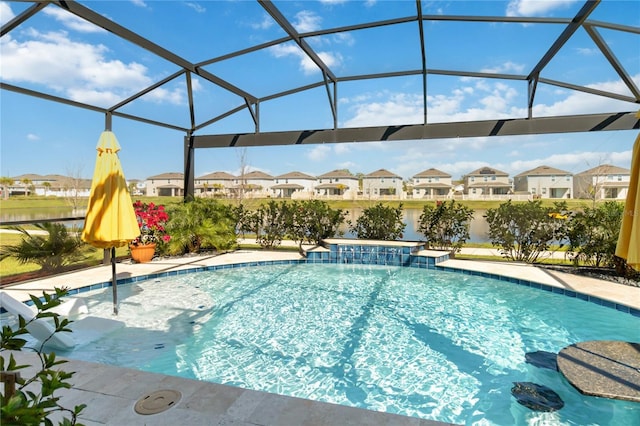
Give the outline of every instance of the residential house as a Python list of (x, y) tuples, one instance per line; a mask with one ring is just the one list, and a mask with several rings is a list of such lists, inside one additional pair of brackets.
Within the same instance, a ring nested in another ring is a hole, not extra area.
[(404, 196), (403, 189), (403, 181), (402, 177), (391, 172), (385, 169), (379, 169), (362, 177), (362, 193), (365, 198), (373, 198), (393, 196), (394, 197), (399, 198)]
[(521, 173), (514, 177), (514, 190), (517, 192), (528, 192), (536, 198), (549, 198), (553, 199), (566, 198), (571, 198), (573, 187), (573, 177), (571, 173), (566, 171), (544, 165), (532, 169)]
[(91, 179), (87, 179), (78, 177), (73, 177), (55, 174), (44, 175), (32, 174), (25, 174), (11, 178), (14, 182), (8, 189), (9, 195), (28, 195), (33, 194), (43, 196), (69, 197), (74, 198), (89, 197), (91, 186)]
[(226, 172), (221, 171), (218, 171), (195, 178), (194, 180), (195, 190), (195, 194), (202, 197), (209, 197), (224, 198), (230, 196), (232, 193), (237, 177)]
[(359, 188), (359, 182), (357, 177), (352, 174), (347, 170), (334, 170), (317, 177), (317, 183), (315, 187), (316, 194), (323, 196), (340, 196), (344, 198), (354, 197), (357, 195)]
[(434, 168), (430, 168), (419, 173), (413, 176), (411, 180), (413, 189), (412, 194), (414, 198), (441, 199), (449, 196), (453, 188), (451, 175)]
[(149, 177), (145, 180), (146, 192), (146, 196), (184, 196), (184, 174), (177, 172), (170, 172)]
[(579, 198), (601, 200), (606, 199), (615, 200), (626, 199), (629, 186), (630, 176), (630, 170), (624, 168), (611, 165), (601, 165), (579, 173), (574, 176), (573, 185), (574, 197)]
[(274, 183), (274, 177), (268, 174), (260, 171), (254, 171), (235, 177), (234, 184), (233, 190), (237, 193), (236, 194), (242, 191), (243, 196), (253, 197), (257, 198), (264, 197), (269, 197), (273, 195), (271, 188)]
[(295, 198), (299, 195), (303, 198), (310, 198), (314, 191), (316, 183), (316, 177), (297, 171), (291, 172), (274, 177), (274, 185), (271, 186), (271, 190), (274, 192), (276, 197)]
[(465, 195), (470, 199), (481, 198), (500, 198), (511, 193), (512, 189), (508, 174), (493, 168), (486, 166), (475, 170), (464, 176)]

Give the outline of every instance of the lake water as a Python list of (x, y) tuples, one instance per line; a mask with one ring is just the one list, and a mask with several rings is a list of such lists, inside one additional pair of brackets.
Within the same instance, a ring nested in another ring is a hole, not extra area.
[[(403, 220), (406, 225), (402, 240), (409, 241), (419, 241), (424, 240), (424, 235), (418, 232), (420, 215), (422, 214), (422, 209), (404, 209)], [(475, 210), (470, 226), (470, 237), (468, 242), (481, 243), (489, 241), (487, 235), (489, 228), (488, 224), (484, 216), (487, 210)], [(354, 223), (361, 214), (363, 209), (358, 208), (354, 209), (349, 209), (346, 219)], [(355, 237), (353, 234), (346, 232), (344, 237)], [(343, 227), (346, 230), (348, 226)]]
[[(4, 222), (32, 220), (47, 220), (59, 218), (80, 217), (86, 215), (86, 209), (74, 210), (69, 207), (58, 207), (54, 208), (26, 209), (3, 209), (0, 213), (0, 221)], [(423, 209), (404, 209), (403, 221), (407, 224), (402, 239), (408, 241), (416, 241), (423, 240), (424, 236), (417, 231), (419, 219)], [(480, 243), (489, 241), (487, 240), (488, 225), (484, 217), (485, 210), (475, 210), (473, 218), (470, 228), (470, 238), (468, 242)], [(348, 209), (347, 219), (354, 223), (361, 214), (363, 209), (361, 208)], [(81, 227), (84, 221), (73, 221), (71, 222), (63, 222), (69, 226), (74, 226)], [(343, 228), (346, 237), (353, 237), (355, 236), (346, 232), (349, 226), (345, 225)]]

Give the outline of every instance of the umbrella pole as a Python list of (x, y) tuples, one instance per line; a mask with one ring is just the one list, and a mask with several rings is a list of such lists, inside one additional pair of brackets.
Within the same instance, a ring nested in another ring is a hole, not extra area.
[(116, 268), (116, 262), (115, 258), (116, 256), (116, 252), (115, 247), (112, 247), (111, 252), (112, 275), (112, 281), (113, 303), (113, 311), (114, 315), (118, 315), (117, 298), (117, 291)]

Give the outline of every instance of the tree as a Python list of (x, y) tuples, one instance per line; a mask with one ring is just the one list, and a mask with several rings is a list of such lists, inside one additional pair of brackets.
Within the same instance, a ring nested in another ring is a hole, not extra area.
[(499, 247), (502, 255), (507, 259), (531, 263), (536, 261), (542, 252), (548, 249), (553, 241), (560, 242), (565, 234), (566, 224), (563, 212), (567, 211), (566, 202), (554, 203), (554, 207), (543, 207), (541, 201), (537, 200), (514, 204), (510, 200), (494, 209), (488, 209), (485, 215), (489, 228), (488, 236), (492, 244)]
[(9, 227), (25, 235), (19, 245), (11, 246), (1, 246), (0, 251), (0, 260), (10, 257), (14, 257), (21, 263), (27, 263), (32, 262), (40, 265), (43, 271), (52, 272), (72, 263), (84, 259), (86, 246), (81, 240), (78, 233), (69, 233), (67, 227), (62, 224), (49, 222), (34, 224), (43, 235), (31, 233), (20, 227)]
[(6, 200), (10, 197), (9, 196), (10, 186), (13, 185), (14, 181), (12, 178), (4, 176), (0, 177), (0, 186), (2, 187), (3, 199)]
[(44, 183), (43, 181), (43, 186), (45, 189), (45, 196), (49, 195), (48, 194), (48, 191), (50, 191), (51, 187), (52, 186), (50, 182), (46, 181)]
[(197, 253), (203, 248), (209, 247), (219, 251), (231, 249), (236, 245), (235, 221), (231, 207), (211, 199), (196, 198), (177, 205), (172, 205), (170, 209), (170, 219), (166, 226), (166, 231), (171, 237), (167, 248), (170, 254)]
[[(40, 366), (18, 365), (12, 352), (6, 359), (4, 355), (0, 357), (0, 371), (21, 376), (15, 381), (19, 385), (13, 394), (9, 395), (6, 384), (3, 392), (0, 396), (1, 408), (1, 425), (54, 425), (49, 417), (57, 413), (70, 414), (71, 418), (63, 418), (59, 425), (76, 425), (77, 417), (85, 408), (85, 404), (77, 405), (72, 409), (66, 408), (59, 403), (60, 397), (54, 393), (59, 390), (72, 388), (69, 381), (75, 373), (62, 371), (59, 366), (67, 361), (57, 359), (54, 352), (47, 353), (43, 352), (46, 341), (34, 350), (40, 362)], [(56, 288), (54, 297), (43, 292), (43, 301), (33, 295), (29, 296), (38, 311), (34, 318), (27, 322), (22, 316), (18, 316), (18, 326), (12, 329), (9, 325), (3, 324), (2, 329), (2, 338), (0, 342), (0, 352), (22, 350), (28, 341), (19, 337), (28, 333), (27, 326), (37, 320), (52, 320), (55, 327), (54, 333), (65, 332), (72, 332), (67, 326), (72, 322), (67, 319), (61, 319), (59, 315), (48, 310), (61, 304), (61, 298), (67, 294), (67, 290)], [(28, 374), (24, 378), (21, 373)]]
[(242, 204), (244, 198), (244, 194), (246, 182), (246, 178), (245, 176), (248, 170), (247, 148), (242, 148), (238, 151), (239, 159), (239, 183), (238, 190), (236, 194), (238, 204)]
[(28, 178), (23, 178), (22, 180), (21, 178), (21, 183), (24, 185), (25, 189), (25, 195), (29, 195), (30, 193), (30, 188), (32, 188), (32, 180)]
[(435, 204), (428, 204), (424, 206), (419, 221), (418, 231), (424, 235), (430, 248), (440, 250), (450, 250), (453, 252), (459, 252), (462, 247), (470, 236), (469, 234), (470, 222), (473, 216), (473, 210), (452, 200), (448, 202), (438, 202)]
[(83, 180), (82, 175), (83, 167), (79, 165), (77, 166), (67, 168), (67, 176), (64, 182), (63, 188), (65, 193), (65, 199), (71, 206), (74, 212), (81, 206), (81, 199), (80, 194), (83, 188)]
[(385, 206), (380, 202), (372, 207), (365, 208), (354, 224), (349, 220), (349, 230), (355, 234), (359, 239), (386, 240), (396, 240), (402, 238), (404, 229), (406, 225), (403, 221), (403, 205), (401, 204), (396, 208)]

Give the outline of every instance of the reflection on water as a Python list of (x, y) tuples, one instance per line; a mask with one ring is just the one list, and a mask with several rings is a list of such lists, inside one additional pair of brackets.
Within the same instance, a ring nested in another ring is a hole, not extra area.
[[(0, 210), (0, 222), (4, 223), (9, 222), (35, 220), (48, 220), (73, 217), (83, 217), (86, 213), (86, 209), (74, 209), (70, 207), (52, 207), (50, 208), (41, 208), (35, 209), (31, 208), (5, 209)], [(69, 227), (81, 227), (84, 221), (80, 220), (81, 221), (74, 221), (62, 222)]]
[[(86, 215), (86, 209), (73, 210), (71, 207), (58, 207), (54, 208), (28, 209), (3, 209), (0, 213), (0, 221), (3, 222), (31, 220), (64, 218), (69, 217), (78, 217)], [(407, 225), (404, 232), (403, 240), (408, 241), (417, 241), (424, 240), (424, 236), (417, 231), (419, 219), (423, 209), (405, 209), (403, 217), (404, 221)], [(470, 228), (470, 238), (468, 242), (478, 243), (487, 242), (488, 225), (484, 216), (486, 210), (475, 210)], [(363, 208), (352, 208), (347, 210), (347, 214), (346, 219), (354, 223), (362, 213)], [(344, 224), (341, 228), (345, 237), (350, 238), (355, 236), (348, 232), (348, 225)], [(69, 226), (74, 226), (81, 227), (84, 221), (74, 221), (72, 222), (63, 222)]]
[[(406, 225), (404, 232), (403, 240), (408, 241), (419, 241), (424, 240), (424, 235), (418, 232), (419, 220), (423, 209), (404, 209), (403, 220)], [(470, 226), (470, 237), (468, 242), (481, 243), (489, 241), (487, 235), (489, 228), (485, 218), (484, 219), (485, 210), (475, 210)], [(362, 213), (363, 208), (348, 209), (346, 219), (354, 223)], [(345, 234), (343, 235), (348, 238), (352, 238), (356, 236), (348, 231), (348, 225), (345, 224), (341, 229)]]

